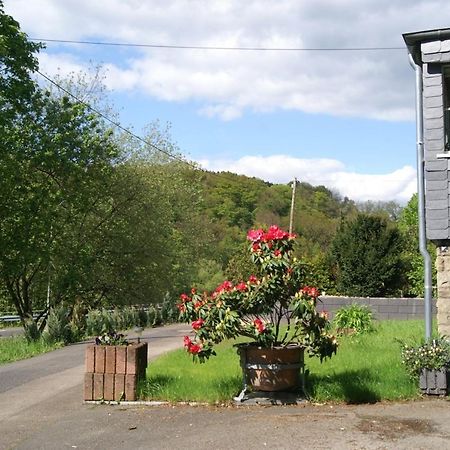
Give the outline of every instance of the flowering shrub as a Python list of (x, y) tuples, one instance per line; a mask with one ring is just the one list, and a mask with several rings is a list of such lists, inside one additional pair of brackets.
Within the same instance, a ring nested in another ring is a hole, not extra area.
[(445, 367), (450, 367), (450, 342), (443, 337), (429, 341), (419, 346), (412, 346), (407, 344), (403, 344), (401, 352), (402, 358), (402, 362), (405, 366), (411, 377), (416, 378), (420, 373), (422, 369), (431, 369), (438, 370)]
[(119, 345), (128, 345), (128, 342), (124, 335), (116, 332), (108, 332), (110, 333), (105, 333), (95, 338), (95, 344), (98, 345), (106, 345), (110, 346)]
[(194, 287), (189, 294), (182, 294), (178, 306), (182, 320), (192, 324), (195, 335), (194, 340), (186, 335), (184, 342), (185, 349), (201, 362), (215, 354), (214, 345), (226, 339), (242, 336), (250, 338), (258, 345), (263, 347), (284, 346), (293, 343), (301, 345), (312, 355), (316, 355), (321, 358), (330, 357), (336, 352), (337, 346), (336, 338), (328, 333), (329, 323), (326, 313), (317, 313), (316, 304), (319, 293), (318, 289), (304, 284), (306, 267), (292, 255), (295, 236), (288, 233), (275, 226), (271, 226), (267, 231), (260, 229), (249, 231), (247, 237), (250, 242), (249, 251), (256, 270), (260, 276), (252, 275), (248, 279), (235, 284), (227, 280), (221, 284), (211, 293), (199, 293)]

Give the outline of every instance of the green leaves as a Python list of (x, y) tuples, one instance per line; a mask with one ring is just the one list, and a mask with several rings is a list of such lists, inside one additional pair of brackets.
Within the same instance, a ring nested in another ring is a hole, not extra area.
[(337, 288), (340, 293), (352, 296), (371, 296), (375, 297), (388, 295), (396, 291), (401, 284), (403, 272), (402, 253), (402, 240), (400, 234), (396, 228), (388, 225), (387, 221), (381, 217), (359, 214), (353, 221), (343, 222), (337, 233), (333, 242), (332, 252), (337, 268)]

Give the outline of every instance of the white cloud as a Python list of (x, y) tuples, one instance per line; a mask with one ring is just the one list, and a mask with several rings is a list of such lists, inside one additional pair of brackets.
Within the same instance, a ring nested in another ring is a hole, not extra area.
[(342, 162), (332, 159), (304, 159), (281, 155), (273, 155), (271, 156), (245, 156), (235, 161), (229, 160), (204, 160), (199, 163), (206, 169), (214, 171), (228, 171), (262, 179), (274, 183), (287, 183), (296, 177), (300, 181), (308, 182), (313, 185), (322, 185), (339, 192), (342, 196), (346, 196), (356, 201), (364, 201), (368, 200), (381, 201), (396, 200), (405, 204), (416, 190), (416, 170), (410, 166), (406, 166), (391, 173), (383, 174), (362, 174), (349, 171)]
[[(400, 33), (445, 26), (450, 16), (450, 2), (443, 0), (419, 0), (412, 2), (404, 0), (345, 0), (338, 2), (334, 0), (288, 0), (277, 2), (266, 0), (243, 2), (236, 0), (154, 0), (150, 2), (130, 0), (5, 0), (6, 12), (13, 14), (27, 33), (34, 37), (84, 40), (89, 39), (113, 41), (183, 45), (316, 48), (328, 47), (404, 46)], [(197, 101), (200, 114), (229, 120), (239, 117), (246, 111), (300, 110), (311, 113), (326, 113), (338, 116), (355, 116), (388, 120), (413, 120), (414, 75), (407, 62), (406, 51), (344, 52), (249, 52), (154, 49), (130, 52), (117, 49), (116, 55), (106, 62), (109, 69), (107, 85), (117, 90), (135, 90), (164, 101)], [(67, 59), (65, 67), (83, 64), (58, 53), (59, 47), (52, 46), (52, 52), (41, 55), (42, 63), (51, 69)], [(80, 59), (87, 49), (79, 47)]]

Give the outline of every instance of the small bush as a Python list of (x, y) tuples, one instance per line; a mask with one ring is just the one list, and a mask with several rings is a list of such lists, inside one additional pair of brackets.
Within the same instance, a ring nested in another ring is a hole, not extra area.
[(94, 336), (102, 334), (103, 326), (102, 313), (98, 310), (93, 310), (88, 313), (86, 320), (86, 332), (88, 336)]
[(46, 342), (51, 343), (64, 342), (62, 343), (67, 344), (73, 342), (75, 337), (69, 320), (69, 310), (63, 305), (59, 305), (59, 306), (52, 308), (50, 312), (48, 317), (46, 329), (43, 336)]
[(39, 340), (41, 336), (37, 323), (32, 319), (27, 319), (24, 323), (24, 335), (28, 343), (33, 342), (34, 342)]
[(333, 321), (334, 325), (338, 331), (351, 330), (355, 334), (365, 333), (373, 330), (372, 316), (372, 312), (367, 306), (355, 304), (341, 308), (337, 311)]

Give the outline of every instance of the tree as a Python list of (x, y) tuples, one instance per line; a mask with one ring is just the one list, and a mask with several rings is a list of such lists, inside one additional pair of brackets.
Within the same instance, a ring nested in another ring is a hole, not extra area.
[[(423, 297), (424, 293), (424, 265), (423, 258), (419, 250), (418, 215), (418, 201), (417, 194), (414, 194), (401, 212), (398, 222), (398, 226), (403, 238), (404, 245), (403, 250), (403, 258), (405, 266), (405, 281), (404, 292), (405, 296)], [(435, 247), (433, 243), (428, 242), (427, 246), (434, 267), (434, 261)], [(433, 269), (433, 284), (436, 284), (436, 273)]]
[[(66, 260), (76, 253), (79, 259), (90, 258), (91, 240), (86, 238), (86, 226), (95, 214), (100, 218), (111, 213), (104, 210), (106, 203), (102, 201), (108, 193), (108, 179), (112, 172), (112, 162), (117, 154), (117, 149), (109, 134), (100, 127), (97, 118), (89, 112), (85, 106), (74, 103), (66, 98), (56, 99), (37, 89), (30, 112), (19, 115), (9, 124), (9, 148), (2, 153), (0, 160), (0, 176), (2, 180), (0, 246), (3, 250), (0, 256), (0, 276), (24, 325), (32, 318), (35, 303), (42, 307), (51, 266), (58, 260), (58, 254), (64, 254)], [(72, 264), (63, 284), (67, 295), (79, 281), (74, 275), (77, 264)]]
[(336, 270), (337, 289), (342, 294), (354, 296), (384, 296), (394, 294), (401, 285), (403, 268), (401, 259), (402, 245), (402, 240), (398, 229), (381, 217), (359, 214), (353, 221), (343, 222), (338, 230), (332, 245), (332, 255), (334, 259)]

